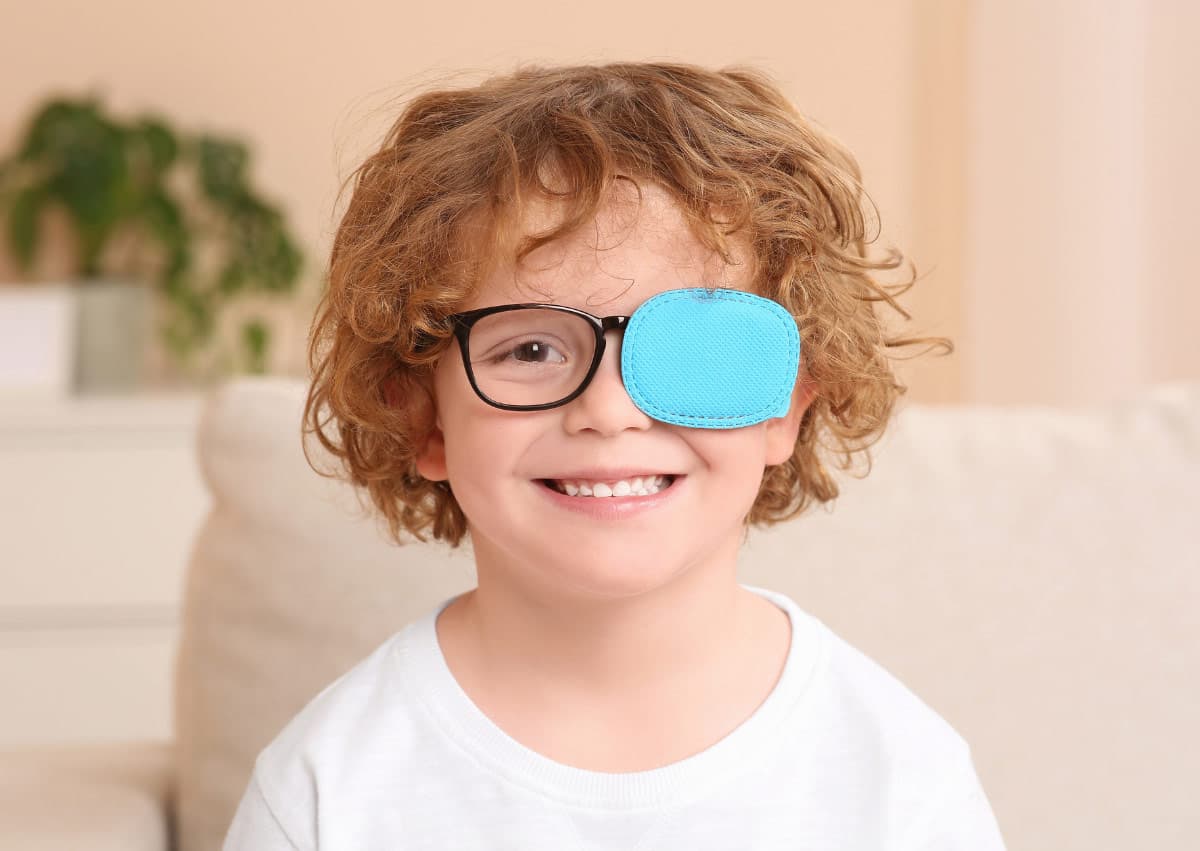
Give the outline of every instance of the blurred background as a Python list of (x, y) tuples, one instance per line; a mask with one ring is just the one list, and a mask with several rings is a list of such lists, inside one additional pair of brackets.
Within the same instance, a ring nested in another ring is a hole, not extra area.
[[(303, 374), (303, 344), (336, 220), (337, 187), (391, 123), (401, 98), (434, 81), (467, 83), (520, 61), (566, 62), (666, 58), (716, 65), (751, 62), (770, 71), (803, 111), (843, 140), (858, 157), (883, 227), (876, 249), (892, 243), (910, 254), (923, 278), (903, 301), (914, 313), (913, 329), (952, 336), (959, 350), (949, 358), (924, 358), (901, 368), (915, 399), (929, 401), (1076, 403), (1118, 398), (1144, 384), (1200, 374), (1195, 328), (1200, 289), (1186, 285), (1186, 235), (1196, 231), (1200, 115), (1189, 81), (1198, 75), (1191, 39), (1200, 31), (1200, 9), (1181, 0), (1083, 2), (752, 2), (732, 14), (701, 14), (688, 5), (615, 3), (602, 14), (543, 10), (536, 2), (435, 4), (220, 2), (197, 6), (116, 0), (105, 4), (53, 1), (14, 5), (1, 39), (6, 73), (0, 88), (0, 150), (7, 160), (20, 152), (34, 118), (55, 100), (97, 98), (105, 122), (132, 131), (147, 117), (174, 133), (179, 151), (154, 193), (136, 175), (105, 181), (105, 162), (79, 167), (92, 181), (44, 175), (53, 151), (34, 161), (44, 179), (10, 173), (0, 220), (1, 326), (0, 388), (53, 380), (53, 365), (71, 360), (38, 344), (83, 342), (95, 353), (133, 334), (120, 302), (96, 305), (73, 337), (25, 303), (36, 293), (83, 281), (88, 232), (71, 223), (108, 218), (100, 264), (87, 271), (93, 281), (151, 282), (139, 384), (185, 385), (237, 370)], [(13, 207), (31, 218), (17, 191), (33, 187), (52, 197), (39, 206), (34, 266), (20, 268), (11, 241)], [(86, 136), (93, 157), (105, 127), (78, 115), (58, 117), (62, 131)], [(123, 380), (92, 354), (83, 393)], [(149, 132), (129, 158), (152, 159), (156, 137)], [(121, 206), (125, 189), (140, 193), (137, 211)], [(187, 254), (192, 268), (171, 277), (171, 263)], [(216, 201), (195, 190), (203, 182), (219, 196)], [(50, 339), (30, 339), (36, 326)]]
[(305, 340), (337, 220), (339, 185), (390, 126), (404, 97), (431, 83), (467, 84), (516, 64), (666, 59), (710, 65), (754, 64), (771, 73), (803, 112), (841, 139), (856, 154), (883, 228), (875, 250), (894, 244), (913, 258), (922, 279), (901, 301), (915, 318), (904, 330), (953, 337), (956, 353), (898, 365), (912, 402), (1009, 406), (1090, 406), (1121, 400), (1163, 382), (1200, 379), (1200, 291), (1191, 268), (1200, 193), (1199, 4), (1178, 0), (841, 0), (751, 0), (731, 5), (613, 1), (602, 4), (340, 2), (7, 2), (0, 37), (0, 529), (0, 680), (12, 691), (0, 708), (0, 745), (170, 736), (170, 675), (188, 547), (208, 504), (193, 448), (203, 392), (230, 374), (305, 375)]

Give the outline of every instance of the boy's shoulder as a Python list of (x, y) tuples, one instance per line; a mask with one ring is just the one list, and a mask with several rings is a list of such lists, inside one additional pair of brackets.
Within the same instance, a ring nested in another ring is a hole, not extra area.
[(843, 739), (845, 746), (857, 752), (871, 755), (898, 783), (913, 779), (913, 772), (934, 783), (938, 776), (952, 784), (955, 777), (973, 772), (970, 744), (950, 722), (895, 673), (818, 620), (825, 639), (824, 662), (821, 675), (810, 697), (816, 719), (833, 737)]
[(901, 838), (902, 847), (916, 847), (918, 838), (942, 830), (958, 830), (971, 835), (974, 847), (998, 848), (998, 829), (989, 808), (969, 742), (944, 716), (883, 664), (822, 624), (826, 647), (824, 672), (810, 696), (811, 717), (824, 738), (805, 750), (821, 754), (814, 762), (829, 776), (840, 774), (850, 788), (873, 791), (882, 806), (888, 828)]
[[(395, 742), (403, 737), (412, 715), (403, 710), (410, 703), (401, 669), (403, 648), (420, 621), (409, 624), (387, 638), (366, 656), (311, 697), (258, 754), (255, 761), (255, 771), (269, 786), (293, 785), (298, 779), (295, 768), (303, 766), (304, 781), (312, 781), (324, 766), (334, 765), (346, 759), (349, 752), (360, 746), (367, 750), (380, 734)], [(291, 792), (299, 794), (300, 790), (294, 787)]]
[(859, 735), (877, 736), (881, 739), (916, 739), (924, 743), (941, 740), (951, 750), (965, 747), (965, 742), (956, 730), (918, 694), (887, 667), (829, 626), (825, 621), (805, 610), (786, 594), (775, 591), (767, 594), (786, 610), (795, 623), (801, 625), (800, 637), (811, 641), (815, 647), (809, 682), (805, 688), (806, 709), (800, 714), (813, 717), (817, 723), (854, 727)]

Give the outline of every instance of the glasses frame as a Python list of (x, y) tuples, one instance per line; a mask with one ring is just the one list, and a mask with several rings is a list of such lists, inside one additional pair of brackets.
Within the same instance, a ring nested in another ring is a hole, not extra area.
[[(547, 410), (567, 404), (581, 395), (589, 385), (598, 370), (606, 348), (606, 333), (611, 330), (625, 331), (630, 315), (615, 315), (602, 317), (568, 306), (543, 303), (516, 303), (483, 308), (452, 314), (446, 320), (452, 324), (469, 382), (476, 395), (487, 404), (498, 409), (513, 411), (530, 411)], [(514, 405), (501, 403), (488, 397), (477, 384), (471, 364), (469, 349), (470, 329), (482, 318), (498, 313), (530, 308), (557, 311), (577, 316), (587, 320), (595, 335), (596, 342), (592, 361), (580, 385), (570, 394), (553, 402), (534, 405)]]

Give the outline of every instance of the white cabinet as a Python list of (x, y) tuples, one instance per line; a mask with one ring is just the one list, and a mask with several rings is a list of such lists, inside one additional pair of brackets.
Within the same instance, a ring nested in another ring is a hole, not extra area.
[(96, 397), (38, 401), (0, 400), (0, 746), (169, 737), (171, 733), (171, 683), (183, 581), (193, 539), (208, 510), (210, 500), (197, 466), (195, 445), (202, 395), (194, 394)]

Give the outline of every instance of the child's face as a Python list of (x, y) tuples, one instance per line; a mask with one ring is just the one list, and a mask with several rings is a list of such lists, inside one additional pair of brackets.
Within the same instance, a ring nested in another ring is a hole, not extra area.
[[(448, 481), (467, 518), (480, 576), (488, 569), (522, 584), (605, 597), (627, 596), (652, 590), (691, 570), (734, 568), (745, 516), (756, 499), (765, 466), (784, 462), (792, 454), (800, 417), (810, 398), (808, 384), (798, 381), (790, 414), (740, 429), (696, 429), (654, 421), (634, 405), (621, 381), (619, 331), (611, 331), (599, 370), (582, 395), (560, 407), (542, 411), (510, 412), (487, 405), (471, 388), (457, 347), (447, 348), (433, 375), (439, 425), (417, 466), (426, 479)], [(602, 315), (630, 315), (645, 300), (663, 291), (700, 285), (750, 291), (749, 262), (728, 267), (692, 235), (678, 207), (662, 189), (644, 185), (641, 211), (624, 195), (603, 207), (592, 228), (529, 255), (518, 274), (511, 264), (499, 267), (465, 309), (547, 300)], [(546, 479), (606, 481), (671, 474), (675, 482), (654, 496), (570, 496), (547, 487)], [(526, 233), (550, 225), (554, 210), (545, 206), (524, 223)]]

